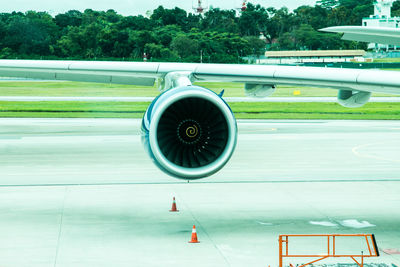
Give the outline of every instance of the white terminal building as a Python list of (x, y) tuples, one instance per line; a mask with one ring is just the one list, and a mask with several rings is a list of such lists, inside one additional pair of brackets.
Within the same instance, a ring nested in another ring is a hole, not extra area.
[[(400, 28), (400, 17), (391, 17), (391, 10), (393, 3), (397, 0), (376, 0), (374, 4), (374, 14), (367, 18), (364, 18), (362, 22), (364, 27), (379, 27), (396, 28)], [(370, 49), (385, 50), (400, 50), (400, 46), (389, 45), (383, 44), (377, 44), (371, 43), (369, 46)]]

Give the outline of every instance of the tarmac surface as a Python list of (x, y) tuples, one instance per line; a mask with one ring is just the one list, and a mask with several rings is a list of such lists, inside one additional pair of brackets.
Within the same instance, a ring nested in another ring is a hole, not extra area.
[[(48, 101), (54, 102), (57, 101), (72, 101), (74, 102), (79, 101), (92, 102), (90, 101), (99, 102), (150, 102), (154, 100), (154, 97), (55, 97), (33, 96), (0, 96), (0, 101), (27, 101), (31, 102)], [(287, 103), (297, 102), (304, 103), (313, 102), (336, 103), (338, 98), (334, 97), (268, 97), (262, 98), (240, 97), (224, 97), (224, 100), (231, 103), (234, 102), (289, 102)], [(400, 102), (400, 97), (371, 97), (370, 102), (382, 102), (395, 103)]]
[[(287, 120), (239, 121), (238, 147), (232, 159), (222, 171), (209, 178), (189, 183), (169, 177), (157, 169), (142, 149), (139, 136), (140, 120), (120, 119), (0, 119), (0, 266), (274, 266), (278, 264), (278, 234), (375, 233), (382, 256), (364, 261), (400, 265), (400, 225), (400, 121), (293, 121)], [(342, 244), (343, 248), (366, 252), (367, 248), (354, 239)], [(191, 229), (195, 223), (201, 244), (189, 244)], [(307, 252), (321, 252), (320, 243), (313, 240), (307, 242)], [(173, 195), (177, 200), (179, 213), (170, 213)], [(285, 260), (285, 264), (303, 263), (307, 260)]]

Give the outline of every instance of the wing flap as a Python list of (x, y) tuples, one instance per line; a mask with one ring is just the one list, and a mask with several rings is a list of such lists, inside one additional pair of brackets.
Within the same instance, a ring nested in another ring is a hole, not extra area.
[(377, 36), (366, 34), (348, 33), (344, 33), (342, 37), (343, 40), (356, 41), (362, 42), (377, 43), (400, 45), (400, 37), (381, 35), (375, 35)]
[(269, 83), (274, 81), (274, 74), (276, 70), (276, 66), (262, 65), (255, 65), (221, 64), (198, 64), (193, 74), (198, 80), (215, 81), (224, 81), (244, 83), (249, 82)]
[(53, 69), (53, 71), (47, 71), (33, 70), (25, 68), (19, 68), (21, 69), (13, 68), (1, 68), (0, 71), (0, 76), (3, 77), (7, 77), (28, 78), (34, 79), (51, 80), (56, 80), (56, 73)]
[(377, 92), (395, 94), (400, 94), (400, 72), (392, 71), (330, 68), (310, 67), (284, 66), (272, 65), (219, 65), (215, 64), (211, 65), (206, 64), (198, 66), (193, 74), (198, 80), (238, 82), (244, 83), (275, 84), (299, 86), (307, 86), (324, 87), (336, 89), (354, 90), (358, 90), (370, 92)]
[(148, 86), (153, 86), (156, 79), (159, 63), (123, 62), (101, 62), (57, 61), (15, 60), (0, 60), (0, 76), (5, 77), (15, 77), (36, 79), (49, 80), (62, 80), (88, 82), (126, 84)]

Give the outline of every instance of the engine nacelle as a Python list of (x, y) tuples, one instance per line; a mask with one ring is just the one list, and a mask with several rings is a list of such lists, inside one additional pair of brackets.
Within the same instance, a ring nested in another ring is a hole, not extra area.
[(251, 97), (261, 98), (270, 96), (271, 95), (275, 92), (276, 88), (275, 85), (263, 84), (258, 84), (246, 83), (245, 86), (245, 95)]
[(142, 123), (142, 141), (146, 150), (157, 166), (166, 173), (175, 177), (183, 179), (197, 179), (209, 176), (221, 169), (228, 161), (232, 155), (236, 146), (237, 136), (237, 125), (233, 113), (227, 104), (220, 96), (205, 88), (194, 86), (184, 86), (166, 91), (154, 100), (145, 113)]
[(364, 106), (370, 99), (371, 93), (369, 92), (359, 91), (343, 90), (339, 90), (338, 95), (338, 102), (341, 106), (349, 108), (356, 108)]

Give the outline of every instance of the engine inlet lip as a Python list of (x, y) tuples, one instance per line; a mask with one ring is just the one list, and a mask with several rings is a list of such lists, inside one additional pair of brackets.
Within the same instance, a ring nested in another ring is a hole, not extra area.
[[(158, 164), (168, 172), (183, 179), (199, 179), (213, 174), (222, 168), (228, 161), (232, 155), (236, 146), (237, 138), (237, 125), (233, 113), (223, 99), (213, 92), (204, 88), (196, 86), (186, 86), (169, 90), (160, 96), (153, 109), (154, 112), (151, 117), (149, 136), (149, 143), (154, 157)], [(205, 166), (194, 168), (188, 168), (176, 165), (167, 159), (162, 152), (158, 144), (157, 135), (159, 122), (165, 110), (174, 103), (182, 99), (189, 98), (201, 98), (214, 104), (221, 112), (226, 120), (228, 127), (228, 139), (224, 150), (217, 160)]]

